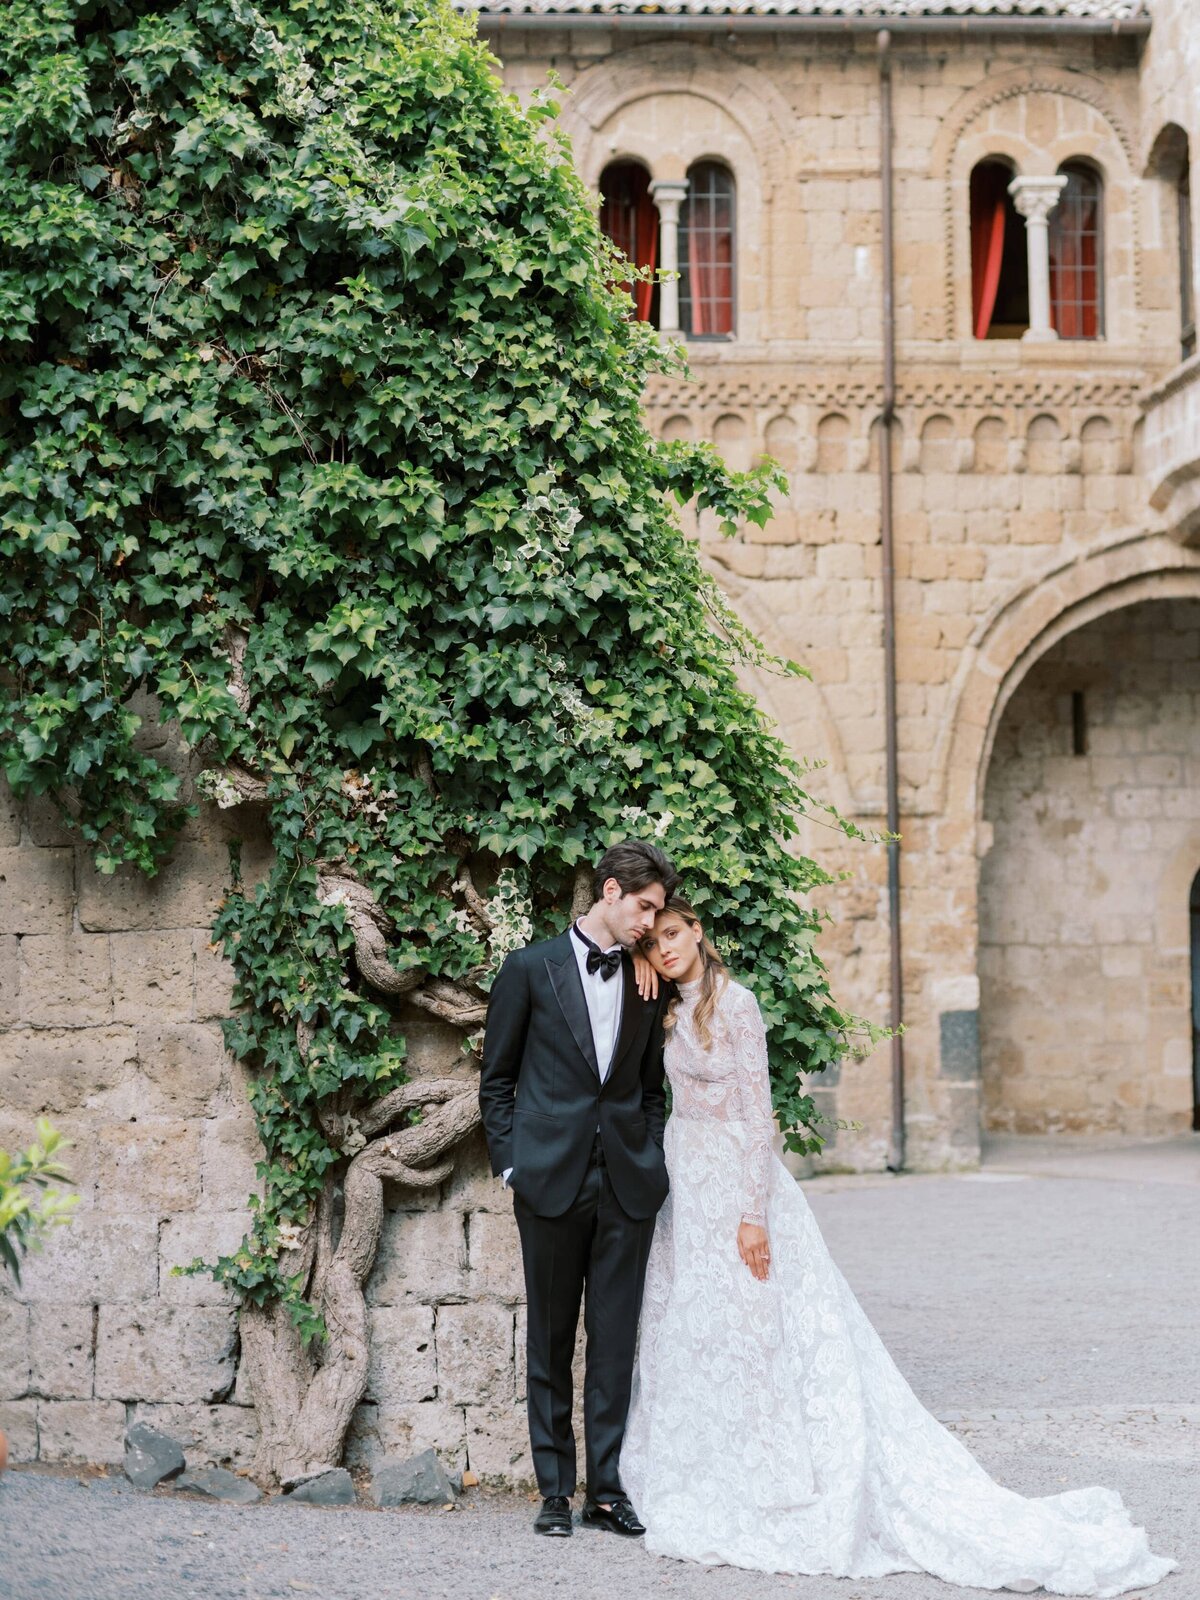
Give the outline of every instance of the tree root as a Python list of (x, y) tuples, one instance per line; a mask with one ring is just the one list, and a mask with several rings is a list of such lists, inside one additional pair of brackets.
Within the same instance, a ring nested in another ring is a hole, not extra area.
[[(243, 1352), (260, 1427), (260, 1441), (255, 1460), (256, 1475), (286, 1485), (340, 1463), (347, 1429), (367, 1386), (369, 1366), (368, 1318), (363, 1286), (376, 1260), (383, 1219), (383, 1182), (421, 1189), (435, 1188), (452, 1174), (454, 1149), (480, 1121), (475, 1086), (447, 1079), (404, 1085), (364, 1111), (358, 1127), (378, 1133), (351, 1161), (345, 1173), (343, 1221), (335, 1247), (333, 1240), (334, 1179), (329, 1179), (296, 1248), (279, 1259), (288, 1276), (302, 1274), (325, 1321), (326, 1339), (316, 1353), (305, 1348), (283, 1305), (244, 1306), (241, 1313)], [(417, 1124), (391, 1133), (380, 1133), (402, 1113), (422, 1105), (433, 1109)]]

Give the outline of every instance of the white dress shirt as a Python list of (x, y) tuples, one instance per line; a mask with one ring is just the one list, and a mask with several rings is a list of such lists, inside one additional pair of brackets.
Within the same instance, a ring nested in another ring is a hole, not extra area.
[[(588, 1011), (601, 1083), (605, 1082), (611, 1066), (618, 1039), (623, 997), (624, 974), (623, 964), (611, 978), (605, 979), (600, 970), (589, 973), (587, 969), (588, 946), (576, 924), (572, 926), (572, 941)], [(622, 947), (615, 945), (610, 948), (619, 951)]]

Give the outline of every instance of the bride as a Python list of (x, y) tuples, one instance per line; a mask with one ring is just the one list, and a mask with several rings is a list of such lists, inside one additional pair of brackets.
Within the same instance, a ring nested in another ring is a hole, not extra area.
[(1150, 1553), (1144, 1531), (1132, 1524), (1117, 1492), (1095, 1487), (1029, 1500), (998, 1485), (921, 1405), (893, 1363), (825, 1247), (803, 1192), (776, 1155), (764, 1028), (753, 994), (731, 979), (688, 902), (674, 897), (658, 917), (642, 948), (657, 973), (678, 986), (667, 1017), (666, 1066), (674, 1100), (664, 1145), (672, 1189), (657, 1224), (648, 1266), (633, 1394), (620, 1465), (623, 1483), (646, 1526), (646, 1546), (657, 1554), (772, 1572), (868, 1578), (921, 1569), (959, 1586), (1111, 1597), (1159, 1581), (1176, 1563)]

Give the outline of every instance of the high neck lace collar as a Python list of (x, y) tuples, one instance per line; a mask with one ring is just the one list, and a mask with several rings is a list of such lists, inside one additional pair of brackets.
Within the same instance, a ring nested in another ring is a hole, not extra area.
[(682, 999), (692, 999), (697, 996), (703, 979), (703, 973), (701, 976), (687, 983), (676, 979), (676, 985)]

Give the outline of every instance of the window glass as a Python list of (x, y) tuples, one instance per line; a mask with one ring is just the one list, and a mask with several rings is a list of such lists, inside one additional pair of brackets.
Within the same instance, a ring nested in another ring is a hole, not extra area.
[(1068, 179), (1049, 221), (1049, 242), (1052, 325), (1061, 339), (1093, 339), (1101, 336), (1103, 329), (1101, 294), (1101, 179), (1093, 169), (1081, 163), (1069, 163), (1059, 170)]
[(680, 318), (682, 330), (693, 337), (730, 336), (734, 331), (735, 194), (732, 173), (716, 162), (697, 163), (688, 173), (688, 195), (680, 210), (679, 236), (680, 286)]

